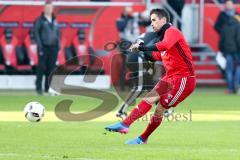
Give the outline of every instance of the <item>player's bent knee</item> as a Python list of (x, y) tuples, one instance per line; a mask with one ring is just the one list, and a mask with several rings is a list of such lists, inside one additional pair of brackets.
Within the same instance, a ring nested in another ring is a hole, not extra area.
[(143, 99), (143, 100), (152, 105), (159, 101), (160, 97), (158, 93), (154, 90), (150, 91)]
[(159, 100), (155, 98), (156, 99), (152, 98), (145, 98), (147, 97), (143, 98), (143, 100), (147, 102), (149, 104), (153, 105)]

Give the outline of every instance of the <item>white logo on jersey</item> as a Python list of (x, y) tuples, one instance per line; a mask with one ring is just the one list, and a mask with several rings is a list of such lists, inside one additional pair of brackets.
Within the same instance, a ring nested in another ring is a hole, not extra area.
[(166, 54), (166, 51), (163, 51), (160, 53), (162, 57), (163, 56)]
[(168, 103), (168, 99), (163, 100), (167, 103)]

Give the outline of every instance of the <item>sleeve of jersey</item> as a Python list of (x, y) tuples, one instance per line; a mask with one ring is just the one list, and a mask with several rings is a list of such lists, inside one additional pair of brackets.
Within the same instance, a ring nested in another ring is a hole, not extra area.
[(174, 29), (170, 29), (168, 30), (167, 30), (164, 36), (164, 39), (161, 41), (157, 43), (156, 42), (156, 46), (158, 50), (159, 51), (164, 51), (170, 49), (181, 37), (178, 31)]
[(157, 51), (153, 51), (152, 54), (152, 58), (156, 61), (162, 61), (162, 59), (160, 53)]

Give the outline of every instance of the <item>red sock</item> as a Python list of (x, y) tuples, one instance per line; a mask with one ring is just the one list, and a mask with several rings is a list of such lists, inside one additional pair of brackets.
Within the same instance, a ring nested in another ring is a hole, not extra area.
[(154, 114), (151, 118), (150, 122), (145, 130), (140, 136), (144, 141), (148, 139), (148, 138), (157, 127), (161, 124), (162, 120), (162, 115), (161, 117), (159, 116), (154, 116)]
[(139, 107), (134, 108), (131, 112), (130, 115), (122, 122), (126, 125), (129, 126), (136, 120), (144, 115), (151, 109), (152, 105), (147, 103), (146, 101), (142, 100), (138, 106)]

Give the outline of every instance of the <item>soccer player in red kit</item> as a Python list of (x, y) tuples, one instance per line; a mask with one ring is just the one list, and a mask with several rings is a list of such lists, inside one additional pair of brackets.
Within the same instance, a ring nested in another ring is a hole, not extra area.
[[(148, 58), (155, 60), (162, 61), (163, 64), (166, 71), (166, 74), (146, 96), (141, 101), (136, 108), (134, 108), (126, 119), (122, 121), (106, 127), (105, 129), (109, 131), (124, 133), (128, 133), (128, 129), (133, 122), (147, 113), (156, 102), (158, 102), (158, 104), (145, 131), (141, 135), (134, 139), (127, 142), (127, 144), (143, 144), (147, 142), (148, 138), (155, 129), (161, 124), (163, 117), (164, 112), (171, 107), (175, 107), (181, 102), (185, 99), (194, 91), (195, 87), (195, 76), (191, 52), (189, 46), (181, 32), (176, 28), (169, 24), (169, 13), (162, 9), (154, 9), (150, 11), (151, 23), (153, 29), (158, 35), (159, 41), (151, 46), (146, 46), (142, 43), (136, 43), (131, 46), (129, 50), (141, 51), (145, 51), (144, 53)], [(153, 51), (150, 54), (146, 51)]]

